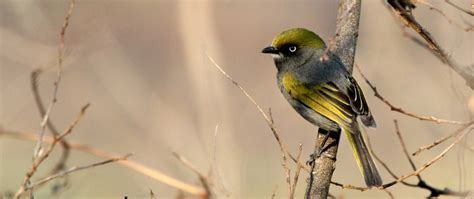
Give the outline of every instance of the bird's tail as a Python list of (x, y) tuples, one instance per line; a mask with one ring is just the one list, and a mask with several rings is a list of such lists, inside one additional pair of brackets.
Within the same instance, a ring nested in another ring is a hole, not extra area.
[(369, 187), (377, 187), (382, 185), (382, 181), (377, 169), (376, 165), (367, 146), (361, 133), (359, 127), (357, 127), (357, 132), (353, 132), (345, 131), (352, 149), (355, 158), (360, 171), (364, 177), (366, 185)]

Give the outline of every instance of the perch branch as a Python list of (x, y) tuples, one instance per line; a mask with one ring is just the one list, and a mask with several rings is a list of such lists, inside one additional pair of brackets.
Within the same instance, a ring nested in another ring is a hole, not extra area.
[[(329, 47), (333, 53), (337, 55), (350, 73), (352, 73), (356, 49), (358, 34), (359, 22), (361, 6), (361, 0), (340, 0), (339, 3), (336, 30), (334, 40), (331, 40)], [(334, 171), (340, 135), (340, 132), (330, 132), (330, 136), (326, 142), (328, 147), (325, 150), (325, 154), (334, 158), (317, 158), (314, 162), (310, 171), (310, 175), (307, 186), (305, 197), (307, 199), (322, 198), (327, 198), (333, 172)], [(325, 136), (317, 136), (316, 141), (317, 145), (314, 150), (322, 143)], [(315, 160), (312, 157), (310, 161)]]

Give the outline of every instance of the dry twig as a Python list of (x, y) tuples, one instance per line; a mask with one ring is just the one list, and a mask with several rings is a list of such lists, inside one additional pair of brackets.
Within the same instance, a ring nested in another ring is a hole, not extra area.
[[(26, 174), (25, 178), (21, 186), (15, 195), (15, 198), (20, 198), (23, 193), (25, 192), (27, 187), (29, 186), (31, 177), (35, 174), (38, 168), (49, 156), (58, 142), (71, 133), (74, 128), (78, 123), (84, 115), (86, 111), (90, 104), (86, 104), (81, 110), (79, 114), (76, 118), (64, 132), (58, 136), (53, 137), (53, 140), (50, 146), (45, 152), (40, 154), (37, 158), (35, 158), (31, 166), (31, 167)], [(43, 139), (42, 135), (38, 135), (38, 140)]]
[(293, 182), (291, 189), (290, 196), (289, 198), (292, 199), (294, 198), (296, 190), (296, 188), (298, 180), (302, 166), (302, 164), (300, 162), (300, 158), (302, 150), (302, 144), (299, 144), (299, 146), (297, 155), (296, 159), (297, 161), (296, 163), (296, 167)]
[(448, 23), (453, 25), (458, 28), (466, 32), (474, 31), (474, 26), (463, 27), (463, 26), (458, 23), (457, 23), (449, 18), (443, 11), (425, 2), (424, 4), (428, 6), (430, 10), (432, 10), (440, 14), (443, 18), (447, 20)]
[(438, 145), (451, 138), (456, 136), (465, 130), (470, 127), (474, 124), (474, 121), (466, 124), (465, 125), (454, 132), (444, 137), (433, 142), (432, 144), (420, 147), (418, 150), (411, 154), (414, 156), (418, 155), (422, 152), (426, 150), (428, 150)]
[[(171, 177), (151, 168), (137, 162), (128, 159), (117, 162), (117, 164), (121, 165), (131, 170), (158, 181), (180, 190), (196, 196), (201, 197), (205, 195), (205, 192), (201, 189), (192, 185), (186, 183)], [(72, 141), (69, 141), (70, 147), (75, 150), (81, 151), (94, 156), (106, 159), (111, 159), (117, 156), (108, 152), (100, 150), (96, 148), (80, 143)], [(12, 131), (0, 128), (0, 136), (5, 136), (10, 138), (22, 140), (37, 141), (39, 137), (35, 134), (31, 133), (24, 133)], [(44, 142), (50, 144), (54, 143), (54, 138), (49, 137), (45, 136)]]
[(265, 113), (262, 108), (258, 105), (251, 95), (236, 81), (221, 68), (215, 61), (215, 60), (206, 53), (206, 54), (208, 58), (217, 69), (229, 80), (237, 87), (240, 89), (240, 90), (247, 98), (257, 109), (265, 120), (268, 126), (272, 132), (274, 137), (276, 140), (279, 146), (280, 151), (282, 154), (282, 166), (284, 169), (289, 192), (287, 193), (291, 193), (291, 172), (288, 167), (287, 158), (289, 155), (287, 148), (283, 142), (282, 141), (279, 135), (273, 122), (273, 118)]
[(375, 86), (369, 81), (360, 68), (356, 63), (355, 65), (356, 67), (361, 76), (373, 91), (374, 92), (374, 96), (380, 100), (388, 106), (391, 110), (392, 111), (398, 112), (404, 115), (421, 120), (422, 121), (429, 121), (434, 122), (439, 124), (442, 123), (449, 124), (464, 125), (469, 123), (473, 121), (468, 122), (464, 122), (451, 120), (441, 119), (433, 116), (429, 116), (419, 115), (406, 111), (400, 107), (397, 107), (394, 105), (380, 94)]
[(26, 191), (33, 189), (36, 187), (40, 186), (50, 181), (58, 178), (63, 177), (71, 173), (76, 172), (82, 170), (88, 169), (107, 164), (122, 160), (124, 160), (131, 156), (133, 154), (128, 154), (123, 156), (109, 159), (107, 160), (87, 165), (82, 166), (78, 166), (72, 167), (68, 169), (57, 173), (46, 177), (33, 183), (32, 183), (26, 187)]
[(472, 4), (473, 11), (471, 11), (467, 9), (465, 9), (453, 3), (449, 0), (446, 0), (444, 1), (453, 7), (469, 15), (474, 16), (474, 1)]
[[(443, 189), (434, 188), (421, 179), (420, 174), (422, 172), (437, 161), (446, 155), (455, 145), (459, 143), (464, 136), (471, 130), (465, 130), (461, 133), (456, 136), (456, 140), (439, 154), (432, 159), (427, 162), (419, 168), (413, 167), (414, 171), (410, 173), (403, 176), (399, 177), (391, 171), (389, 167), (382, 161), (372, 152), (374, 156), (396, 180), (385, 184), (380, 187), (374, 188), (364, 187), (360, 187), (352, 185), (348, 185), (335, 182), (330, 182), (333, 184), (344, 189), (349, 189), (361, 191), (374, 190), (384, 190), (398, 183), (401, 183), (411, 187), (418, 187), (424, 189), (430, 190), (430, 197), (436, 197), (440, 195), (462, 196), (466, 196), (472, 193), (470, 192), (461, 192), (453, 191), (447, 188)], [(402, 147), (404, 147), (405, 154), (409, 161), (414, 164), (406, 149), (398, 128), (398, 124), (396, 124), (397, 133), (401, 142), (403, 142)], [(414, 184), (403, 182), (408, 178), (414, 176), (418, 176), (419, 182), (418, 184)], [(370, 148), (370, 141), (368, 141), (369, 145)], [(391, 197), (393, 196), (389, 194)]]
[(62, 71), (63, 57), (65, 42), (65, 34), (69, 24), (69, 20), (71, 16), (75, 6), (75, 0), (71, 0), (69, 4), (69, 8), (65, 17), (63, 25), (60, 32), (60, 41), (58, 51), (58, 64), (57, 77), (54, 83), (54, 88), (51, 101), (43, 117), (42, 121), (40, 125), (39, 138), (34, 152), (33, 159), (37, 158), (41, 155), (42, 151), (42, 142), (45, 132), (46, 125), (48, 122), (51, 113), (54, 106), (57, 101), (57, 96), (59, 85), (61, 81)]

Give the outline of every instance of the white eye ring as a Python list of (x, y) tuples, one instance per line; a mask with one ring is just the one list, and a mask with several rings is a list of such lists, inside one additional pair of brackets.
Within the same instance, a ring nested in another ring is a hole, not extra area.
[(294, 52), (298, 49), (297, 48), (296, 46), (291, 46), (287, 49), (289, 49), (289, 51), (293, 53)]

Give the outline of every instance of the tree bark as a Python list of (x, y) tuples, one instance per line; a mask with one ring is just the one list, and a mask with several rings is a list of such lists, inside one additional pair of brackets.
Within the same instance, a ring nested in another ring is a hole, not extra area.
[[(339, 56), (348, 71), (352, 73), (357, 43), (359, 22), (361, 6), (361, 0), (340, 0), (338, 8), (337, 26), (336, 35), (334, 41), (334, 45), (330, 46), (332, 52)], [(318, 129), (318, 136), (316, 141), (315, 154), (319, 151), (319, 147), (323, 141), (326, 133), (330, 136), (326, 142), (323, 155), (315, 160), (311, 168), (310, 176), (308, 179), (306, 194), (305, 199), (318, 199), (327, 198), (333, 172), (335, 169), (336, 158), (340, 135), (340, 132), (327, 132), (321, 129)], [(312, 160), (317, 157), (313, 155)]]

